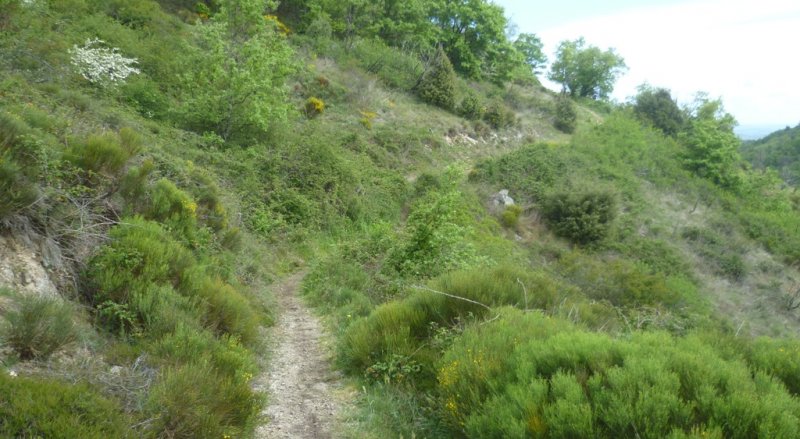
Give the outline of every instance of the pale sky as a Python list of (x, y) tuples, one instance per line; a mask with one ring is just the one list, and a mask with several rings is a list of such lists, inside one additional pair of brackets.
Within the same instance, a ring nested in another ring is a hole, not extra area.
[(585, 37), (587, 43), (604, 49), (612, 47), (624, 58), (629, 70), (617, 83), (612, 98), (621, 102), (636, 94), (636, 87), (645, 82), (670, 89), (681, 104), (690, 102), (697, 91), (706, 91), (713, 97), (721, 97), (727, 111), (733, 114), (742, 126), (768, 125), (780, 128), (800, 124), (800, 0), (639, 0), (563, 0), (552, 2), (535, 2), (531, 0), (495, 0), (518, 27), (518, 32), (536, 33), (545, 44), (545, 52), (551, 61), (559, 41)]

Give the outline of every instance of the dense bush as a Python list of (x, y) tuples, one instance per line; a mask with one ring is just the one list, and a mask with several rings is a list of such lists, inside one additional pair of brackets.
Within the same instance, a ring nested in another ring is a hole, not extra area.
[(565, 173), (567, 169), (567, 163), (556, 146), (542, 143), (528, 146), (518, 149), (497, 159), (484, 160), (477, 164), (474, 172), (470, 177), (471, 179), (491, 183), (509, 190), (517, 198), (527, 201), (541, 201), (545, 194)]
[(577, 125), (577, 111), (574, 102), (566, 94), (562, 94), (555, 100), (555, 108), (554, 127), (565, 133), (569, 134), (574, 132)]
[(431, 65), (428, 70), (422, 76), (419, 83), (416, 87), (416, 92), (420, 99), (427, 103), (437, 106), (446, 110), (453, 110), (455, 107), (455, 73), (448, 57), (440, 47), (431, 61)]
[(126, 438), (136, 436), (128, 428), (130, 421), (122, 412), (119, 406), (83, 385), (72, 385), (48, 379), (20, 377), (11, 377), (4, 371), (0, 376), (0, 436), (18, 438), (85, 438), (89, 439)]
[(482, 117), (492, 128), (497, 129), (506, 128), (517, 124), (516, 113), (501, 102), (496, 101), (491, 103), (486, 107)]
[(470, 90), (463, 98), (457, 108), (458, 114), (465, 118), (472, 120), (478, 120), (482, 119), (485, 110), (481, 101), (477, 94)]
[(2, 332), (2, 337), (5, 343), (13, 349), (22, 360), (35, 359), (46, 359), (61, 348), (77, 339), (77, 331), (73, 321), (73, 310), (69, 305), (55, 298), (25, 295), (20, 298), (15, 308), (5, 315), (6, 322)]
[(469, 437), (590, 437), (605, 438), (628, 437), (793, 437), (800, 434), (800, 401), (788, 394), (784, 386), (767, 374), (751, 372), (745, 363), (727, 357), (696, 337), (677, 338), (661, 333), (640, 333), (624, 340), (578, 330), (565, 322), (540, 315), (507, 311), (499, 321), (467, 330), (446, 354), (440, 363), (438, 381), (443, 406), (440, 410), (456, 432), (463, 431)]
[(569, 239), (578, 244), (589, 244), (603, 239), (607, 236), (616, 215), (616, 198), (611, 192), (591, 190), (580, 193), (570, 191), (566, 192), (558, 192), (547, 197), (542, 204), (542, 215), (555, 234)]
[(516, 204), (512, 204), (514, 205), (507, 206), (501, 214), (500, 218), (502, 225), (508, 228), (516, 228), (519, 222), (519, 218), (522, 212), (522, 208)]
[(123, 128), (118, 135), (108, 134), (94, 135), (90, 136), (84, 141), (79, 141), (73, 144), (66, 154), (69, 160), (87, 172), (108, 177), (113, 177), (122, 169), (129, 159), (138, 153), (141, 148), (141, 139), (136, 132), (128, 128)]

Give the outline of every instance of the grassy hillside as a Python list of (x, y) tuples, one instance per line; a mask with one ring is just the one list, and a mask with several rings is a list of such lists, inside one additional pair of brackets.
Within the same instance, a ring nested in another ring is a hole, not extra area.
[[(324, 317), (336, 340), (336, 366), (360, 392), (341, 435), (362, 437), (796, 437), (800, 428), (797, 268), (800, 240), (797, 198), (769, 174), (747, 170), (729, 142), (726, 116), (716, 109), (682, 116), (681, 131), (670, 136), (636, 112), (604, 103), (576, 102), (543, 89), (529, 71), (506, 78), (489, 68), (513, 51), (433, 51), (412, 36), (453, 37), (390, 11), (357, 10), (362, 14), (388, 14), (380, 29), (348, 27), (347, 15), (330, 2), (283, 2), (274, 14), (255, 1), (198, 3), (177, 1), (0, 1), (0, 227), (8, 253), (31, 252), (58, 294), (32, 294), (27, 281), (13, 281), (1, 289), (0, 437), (251, 437), (266, 399), (251, 382), (264, 367), (266, 328), (274, 323), (274, 300), (264, 292), (272, 281), (305, 267), (304, 297)], [(563, 133), (565, 109), (576, 108), (576, 133)], [(504, 188), (516, 202), (507, 206), (491, 201)], [(16, 280), (30, 275), (8, 265)]]

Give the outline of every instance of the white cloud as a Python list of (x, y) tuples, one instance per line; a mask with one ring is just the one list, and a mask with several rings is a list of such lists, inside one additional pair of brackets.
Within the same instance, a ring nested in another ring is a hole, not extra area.
[[(796, 125), (800, 120), (800, 87), (796, 86), (800, 70), (797, 45), (800, 40), (800, 2), (779, 0), (705, 0), (696, 2), (664, 6), (644, 7), (578, 21), (535, 32), (545, 41), (547, 54), (552, 55), (559, 41), (584, 36), (588, 43), (602, 48), (614, 47), (625, 59), (630, 71), (618, 81), (613, 97), (619, 100), (634, 95), (636, 86), (644, 82), (671, 89), (681, 102), (689, 102), (696, 91), (706, 91), (713, 97), (721, 96), (727, 108), (743, 125), (764, 124)], [(519, 26), (525, 30), (524, 22)]]

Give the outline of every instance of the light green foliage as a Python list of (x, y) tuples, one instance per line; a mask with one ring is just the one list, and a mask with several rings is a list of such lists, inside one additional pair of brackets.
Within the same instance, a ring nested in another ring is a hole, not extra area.
[(431, 277), (450, 270), (470, 265), (476, 261), (475, 250), (465, 238), (470, 232), (463, 196), (455, 186), (454, 175), (450, 175), (442, 192), (430, 192), (416, 202), (408, 218), (400, 238), (388, 257), (392, 267), (404, 276), (421, 277)]
[(271, 125), (285, 120), (288, 112), (285, 84), (288, 75), (294, 70), (291, 50), (282, 34), (272, 27), (271, 23), (262, 16), (265, 7), (264, 0), (249, 0), (223, 3), (221, 11), (209, 23), (197, 25), (198, 46), (192, 48), (185, 65), (185, 73), (182, 77), (180, 117), (187, 127), (198, 132), (213, 131), (226, 140), (236, 135), (240, 139), (247, 139), (269, 131)]
[(617, 78), (627, 69), (623, 59), (612, 48), (604, 51), (594, 46), (587, 46), (585, 41), (582, 37), (573, 41), (564, 41), (559, 44), (556, 54), (556, 59), (552, 65), (548, 78), (561, 84), (565, 90), (573, 97), (586, 97), (594, 99), (606, 99), (611, 92)]
[(638, 118), (643, 121), (662, 131), (665, 135), (675, 137), (679, 134), (686, 124), (686, 116), (682, 110), (678, 107), (677, 103), (672, 97), (669, 90), (662, 88), (654, 88), (646, 84), (637, 88), (638, 92), (634, 99), (633, 109)]
[(518, 205), (514, 204), (514, 205), (507, 206), (501, 214), (501, 221), (502, 225), (508, 228), (516, 228), (519, 222), (519, 218), (522, 212), (522, 208)]
[(723, 187), (731, 189), (738, 189), (743, 181), (740, 174), (741, 158), (738, 151), (741, 142), (733, 132), (736, 122), (732, 115), (725, 113), (720, 100), (711, 101), (701, 94), (697, 100), (688, 129), (680, 138), (688, 150), (685, 159), (685, 163), (688, 168), (702, 177), (707, 178)]
[(2, 338), (4, 343), (12, 348), (22, 360), (36, 359), (45, 360), (64, 346), (77, 340), (77, 332), (73, 319), (73, 310), (71, 306), (55, 298), (43, 297), (26, 295), (21, 297), (17, 302), (14, 309), (5, 314), (5, 322), (2, 329)]
[(467, 330), (439, 362), (438, 385), (444, 406), (441, 410), (456, 431), (463, 424), (468, 437), (489, 437), (506, 435), (509, 430), (536, 437), (664, 437), (676, 433), (690, 434), (698, 429), (721, 432), (727, 437), (790, 437), (800, 432), (800, 403), (772, 378), (761, 373), (752, 374), (743, 361), (728, 358), (713, 347), (694, 337), (677, 338), (661, 333), (639, 333), (628, 339), (615, 339), (608, 336), (581, 331), (562, 321), (540, 315), (507, 311), (499, 321)]
[(105, 439), (110, 437), (119, 438), (136, 437), (128, 427), (130, 419), (123, 415), (118, 405), (81, 384), (69, 384), (50, 379), (19, 377), (11, 377), (4, 370), (0, 376), (0, 436), (17, 438), (28, 437)]
[(480, 99), (477, 94), (470, 90), (462, 99), (458, 106), (457, 111), (461, 116), (471, 120), (478, 120), (482, 119), (485, 109)]
[(35, 186), (30, 178), (32, 171), (36, 168), (29, 166), (23, 166), (29, 160), (25, 160), (25, 156), (30, 154), (26, 151), (26, 135), (30, 129), (24, 121), (3, 111), (0, 115), (0, 193), (4, 194), (0, 199), (0, 219), (10, 215), (34, 202), (38, 194)]
[(470, 177), (471, 179), (489, 182), (506, 188), (517, 198), (528, 201), (541, 200), (545, 193), (557, 180), (566, 171), (567, 165), (555, 147), (547, 144), (536, 144), (521, 148), (497, 159), (481, 161), (476, 165), (474, 173)]
[(436, 52), (431, 61), (429, 70), (423, 74), (416, 88), (416, 92), (423, 101), (450, 111), (455, 108), (455, 74), (453, 67), (444, 51), (440, 47)]
[(148, 428), (155, 434), (164, 437), (211, 437), (240, 436), (253, 427), (261, 405), (259, 395), (252, 391), (248, 380), (224, 375), (216, 371), (214, 367), (200, 360), (167, 370), (162, 378), (152, 390), (147, 401), (149, 411), (156, 419)]
[(543, 216), (555, 234), (569, 239), (575, 243), (585, 245), (604, 239), (608, 234), (617, 212), (617, 202), (614, 194), (606, 191), (565, 191), (555, 193), (547, 197), (542, 204), (542, 212)]
[(541, 40), (537, 35), (528, 33), (522, 33), (518, 35), (513, 44), (514, 48), (523, 55), (525, 62), (534, 73), (540, 73), (541, 69), (547, 64), (547, 56), (542, 52), (543, 44)]
[(577, 111), (574, 103), (571, 98), (568, 97), (566, 93), (561, 93), (555, 102), (555, 109), (554, 126), (559, 130), (565, 133), (570, 134), (575, 131), (577, 124)]
[(128, 128), (123, 128), (118, 135), (108, 134), (95, 135), (89, 136), (86, 140), (75, 143), (66, 154), (69, 160), (87, 172), (108, 178), (116, 176), (130, 158), (136, 155), (142, 147), (140, 138), (136, 132)]

